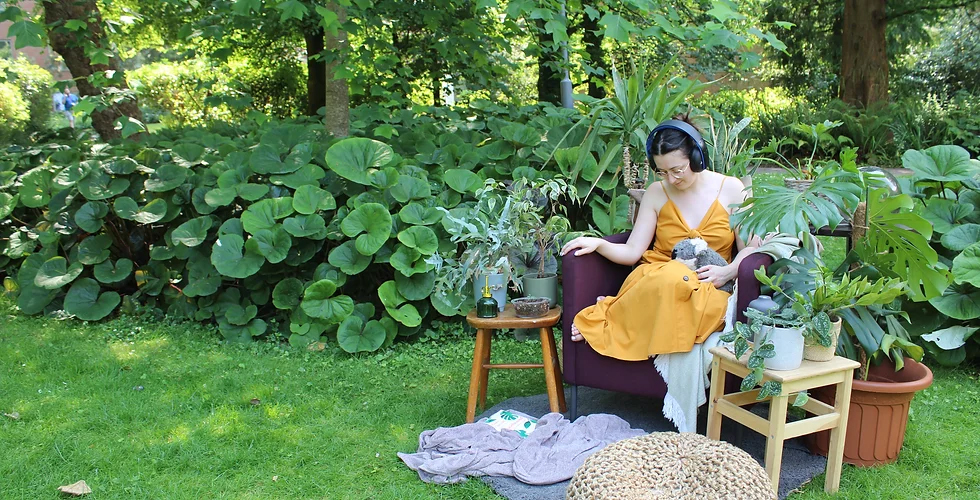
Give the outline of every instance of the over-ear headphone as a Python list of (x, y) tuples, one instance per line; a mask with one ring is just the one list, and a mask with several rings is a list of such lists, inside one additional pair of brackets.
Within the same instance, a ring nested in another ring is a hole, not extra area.
[(691, 138), (695, 145), (690, 154), (690, 167), (692, 171), (698, 172), (710, 167), (710, 161), (708, 157), (705, 153), (704, 141), (700, 133), (692, 126), (684, 121), (671, 119), (663, 122), (656, 126), (649, 134), (646, 143), (646, 152), (652, 163), (653, 149), (653, 143), (655, 135), (662, 130), (676, 130), (681, 132)]

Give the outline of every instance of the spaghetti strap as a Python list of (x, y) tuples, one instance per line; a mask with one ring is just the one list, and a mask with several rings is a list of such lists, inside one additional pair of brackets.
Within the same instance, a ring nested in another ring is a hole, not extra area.
[(722, 191), (724, 184), (727, 179), (727, 175), (725, 178), (724, 176), (718, 192), (716, 195), (716, 200), (718, 200)]
[(659, 182), (664, 192), (666, 197), (670, 200), (670, 198), (663, 180), (662, 180), (660, 181)]

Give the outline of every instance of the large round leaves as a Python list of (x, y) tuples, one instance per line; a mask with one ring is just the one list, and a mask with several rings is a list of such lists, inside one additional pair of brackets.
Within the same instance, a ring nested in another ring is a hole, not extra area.
[(144, 186), (147, 191), (156, 192), (164, 192), (172, 190), (183, 183), (190, 171), (186, 168), (173, 164), (165, 164), (155, 169), (148, 179), (144, 182)]
[(368, 321), (366, 325), (357, 315), (351, 315), (342, 322), (337, 332), (337, 340), (340, 347), (348, 353), (369, 352), (375, 351), (381, 347), (385, 341), (387, 336), (386, 328), (377, 320)]
[(42, 264), (38, 270), (34, 280), (34, 285), (46, 289), (58, 289), (67, 284), (75, 280), (81, 273), (83, 269), (83, 265), (79, 262), (75, 262), (69, 267), (65, 258), (58, 256), (47, 260)]
[(165, 217), (167, 213), (167, 203), (163, 198), (154, 199), (141, 208), (138, 205), (131, 197), (123, 196), (115, 200), (113, 204), (113, 208), (116, 214), (123, 219), (132, 220), (142, 224), (151, 224), (159, 221)]
[(286, 259), (292, 244), (292, 239), (287, 231), (281, 225), (277, 224), (272, 229), (263, 229), (255, 232), (252, 236), (246, 243), (246, 249), (254, 252), (264, 257), (271, 263), (279, 263)]
[(213, 222), (211, 218), (206, 216), (201, 216), (187, 221), (183, 223), (174, 230), (171, 237), (174, 241), (189, 247), (194, 247), (200, 245), (206, 239), (208, 230), (212, 227)]
[(397, 239), (404, 245), (417, 251), (423, 255), (433, 255), (438, 249), (439, 242), (436, 233), (430, 228), (423, 226), (413, 226), (397, 234)]
[(351, 276), (358, 274), (364, 270), (372, 262), (372, 257), (364, 255), (357, 251), (354, 247), (354, 241), (347, 241), (330, 251), (328, 258), (328, 263), (339, 269), (346, 275)]
[(296, 278), (287, 278), (278, 282), (272, 294), (273, 305), (278, 309), (292, 309), (300, 304), (304, 290), (304, 285), (302, 281)]
[(321, 319), (331, 324), (340, 323), (350, 316), (354, 309), (354, 302), (349, 296), (343, 295), (334, 297), (337, 287), (334, 282), (324, 279), (311, 284), (306, 290), (301, 305), (302, 310), (310, 317)]
[[(81, 206), (75, 213), (74, 220), (78, 227), (89, 233), (97, 233), (103, 226), (103, 219), (108, 215), (109, 211), (108, 205), (100, 201), (90, 201)], [(3, 213), (2, 207), (0, 207), (0, 214)]]
[(929, 300), (929, 303), (933, 305), (938, 311), (952, 318), (960, 320), (968, 320), (980, 318), (980, 291), (973, 287), (965, 284), (954, 284), (945, 290), (942, 296), (936, 297)]
[(478, 175), (471, 171), (463, 169), (450, 169), (445, 172), (444, 177), (446, 183), (449, 187), (458, 192), (464, 194), (468, 192), (474, 192), (483, 185), (483, 181)]
[(945, 182), (965, 181), (972, 178), (980, 172), (980, 162), (971, 159), (968, 151), (959, 146), (949, 145), (941, 145), (931, 147), (922, 151), (916, 150), (908, 150), (902, 156), (902, 163), (904, 167), (912, 170), (918, 179)]
[(399, 217), (404, 223), (415, 225), (431, 225), (441, 220), (443, 216), (443, 212), (433, 207), (427, 207), (416, 202), (412, 202), (404, 206), (399, 213)]
[(312, 158), (312, 145), (308, 143), (300, 143), (291, 148), (285, 156), (280, 154), (281, 146), (265, 143), (261, 143), (254, 151), (250, 159), (250, 165), (253, 171), (260, 174), (286, 174), (294, 172), (309, 163)]
[(258, 272), (265, 260), (263, 256), (252, 250), (243, 251), (244, 241), (241, 236), (234, 234), (226, 234), (219, 237), (212, 247), (211, 261), (214, 266), (222, 275), (234, 278), (245, 278)]
[(283, 221), (282, 227), (291, 235), (297, 237), (304, 237), (316, 240), (320, 240), (326, 238), (327, 234), (326, 224), (323, 218), (317, 214), (302, 215), (290, 217)]
[(388, 239), (392, 228), (392, 220), (391, 215), (386, 207), (377, 203), (365, 203), (346, 216), (340, 225), (343, 233), (349, 237), (356, 237), (355, 244), (357, 251), (363, 255), (374, 255)]
[(331, 146), (326, 153), (326, 160), (327, 166), (341, 177), (365, 186), (370, 186), (373, 171), (391, 162), (393, 155), (392, 149), (382, 142), (365, 138), (346, 138)]
[(963, 224), (957, 226), (941, 237), (941, 242), (944, 247), (953, 251), (960, 252), (979, 241), (980, 241), (980, 224), (974, 224)]
[(77, 251), (73, 255), (73, 260), (77, 260), (84, 265), (92, 265), (100, 263), (109, 258), (112, 241), (111, 237), (105, 234), (101, 234), (96, 236), (90, 236), (84, 239), (77, 247)]
[(104, 171), (100, 169), (92, 172), (87, 175), (77, 183), (78, 191), (88, 200), (103, 200), (111, 198), (120, 194), (130, 187), (130, 181), (125, 178), (114, 178)]
[(310, 215), (322, 210), (331, 210), (336, 208), (336, 202), (331, 193), (320, 188), (314, 185), (304, 185), (296, 189), (293, 198), (293, 207), (299, 214)]
[(435, 275), (433, 270), (428, 272), (415, 274), (411, 276), (406, 276), (399, 273), (395, 273), (395, 280), (398, 292), (402, 294), (407, 300), (423, 300), (431, 295), (434, 287)]
[(954, 278), (957, 283), (968, 283), (976, 287), (980, 288), (980, 243), (976, 243), (966, 248), (958, 255), (953, 260), (953, 265), (952, 270)]
[(282, 197), (262, 200), (251, 205), (241, 216), (243, 227), (247, 232), (253, 234), (260, 230), (266, 229), (270, 229), (276, 225), (277, 221), (293, 214), (292, 197)]
[(17, 204), (19, 199), (19, 195), (12, 195), (5, 193), (0, 193), (0, 220), (4, 219), (12, 213)]
[(64, 307), (67, 312), (83, 320), (90, 321), (101, 320), (110, 314), (119, 304), (121, 299), (118, 293), (110, 291), (100, 294), (100, 285), (92, 278), (82, 278), (71, 287), (66, 295), (64, 302)]
[(94, 266), (93, 270), (95, 278), (100, 282), (108, 284), (120, 282), (128, 278), (132, 273), (134, 266), (133, 261), (125, 258), (117, 260), (115, 264), (110, 260), (106, 260)]
[(415, 306), (409, 303), (408, 299), (399, 292), (396, 282), (389, 280), (382, 284), (379, 290), (378, 294), (387, 312), (398, 322), (409, 327), (415, 327), (421, 325), (421, 316)]

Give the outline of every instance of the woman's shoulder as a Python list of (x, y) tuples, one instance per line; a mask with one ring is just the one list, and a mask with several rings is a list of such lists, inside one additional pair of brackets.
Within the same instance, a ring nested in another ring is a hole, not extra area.
[(643, 201), (651, 203), (656, 211), (659, 212), (668, 199), (663, 183), (658, 181), (650, 184), (646, 189), (643, 197)]

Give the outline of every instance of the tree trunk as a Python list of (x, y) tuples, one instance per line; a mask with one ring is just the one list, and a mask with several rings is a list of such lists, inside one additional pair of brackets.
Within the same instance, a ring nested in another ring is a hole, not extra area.
[[(605, 66), (604, 53), (602, 46), (602, 39), (599, 33), (598, 19), (592, 19), (588, 14), (583, 12), (582, 22), (581, 24), (583, 31), (583, 41), (585, 46), (585, 50), (589, 57), (589, 64), (597, 70), (604, 70)], [(589, 96), (600, 99), (605, 97), (604, 89), (598, 85), (596, 80), (604, 75), (588, 74), (588, 92)]]
[[(330, 59), (325, 66), (325, 129), (336, 137), (347, 137), (349, 133), (349, 90), (346, 78), (336, 76), (337, 69), (345, 58), (348, 50), (348, 41), (346, 31), (338, 30), (335, 36), (325, 32), (325, 51), (330, 54)], [(330, 2), (327, 7), (336, 13), (339, 23), (345, 23), (347, 19), (346, 9), (335, 2)]]
[(308, 71), (307, 86), (307, 115), (316, 116), (320, 108), (326, 106), (326, 88), (327, 84), (326, 75), (326, 64), (320, 55), (324, 49), (324, 29), (318, 26), (314, 30), (304, 33), (307, 55), (307, 67)]
[(863, 107), (878, 101), (888, 101), (888, 61), (886, 51), (886, 25), (885, 0), (845, 0), (843, 17), (840, 97), (844, 102)]
[[(121, 70), (113, 57), (109, 57), (107, 63), (94, 63), (86, 52), (88, 47), (106, 50), (110, 47), (103, 28), (104, 23), (95, 0), (43, 0), (45, 23), (50, 26), (48, 34), (51, 46), (64, 60), (74, 80), (80, 96), (106, 96), (109, 106), (103, 109), (92, 111), (92, 126), (104, 141), (121, 138), (121, 130), (116, 130), (114, 122), (119, 118), (125, 116), (133, 118), (142, 122), (142, 115), (135, 98), (124, 98), (112, 103), (115, 98), (106, 95), (105, 88), (94, 83), (89, 77), (98, 74), (104, 74), (115, 88), (125, 91), (129, 88)], [(83, 21), (88, 25), (84, 29), (68, 30), (64, 26), (70, 20)]]
[(544, 31), (544, 24), (543, 20), (537, 20), (538, 27), (537, 34), (537, 43), (539, 51), (537, 65), (538, 69), (537, 88), (539, 102), (547, 102), (560, 105), (560, 81), (562, 77), (558, 70), (559, 66), (558, 52), (552, 49), (553, 40), (552, 36)]

